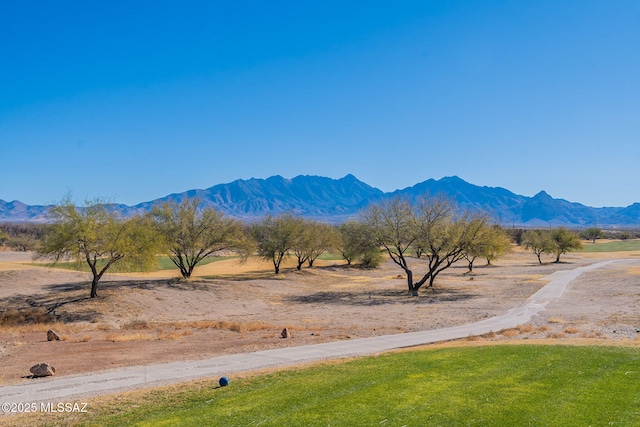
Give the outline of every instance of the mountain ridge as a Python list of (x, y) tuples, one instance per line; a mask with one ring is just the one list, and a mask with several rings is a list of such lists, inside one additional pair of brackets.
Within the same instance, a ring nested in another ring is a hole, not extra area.
[[(457, 176), (444, 177), (438, 180), (428, 179), (412, 186), (386, 193), (359, 180), (352, 173), (338, 179), (309, 175), (299, 175), (290, 179), (277, 175), (263, 179), (259, 178), (241, 179), (203, 189), (193, 189), (130, 206), (121, 204), (112, 205), (113, 209), (126, 216), (147, 212), (156, 204), (171, 201), (179, 203), (187, 197), (199, 197), (204, 206), (211, 206), (230, 216), (250, 222), (268, 214), (290, 213), (327, 222), (338, 223), (357, 216), (360, 211), (370, 204), (392, 197), (406, 197), (413, 200), (424, 195), (444, 195), (455, 201), (462, 209), (487, 212), (498, 224), (529, 227), (554, 226), (585, 227), (594, 225), (616, 227), (640, 227), (640, 202), (626, 207), (609, 207), (597, 208), (561, 199), (555, 199), (543, 190), (532, 197), (518, 195), (505, 188), (474, 185)], [(45, 222), (49, 206), (27, 205), (16, 200), (9, 202), (0, 199), (0, 222)]]

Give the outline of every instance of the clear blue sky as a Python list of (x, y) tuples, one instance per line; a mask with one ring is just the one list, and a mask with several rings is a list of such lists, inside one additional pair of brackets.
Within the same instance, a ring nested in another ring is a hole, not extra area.
[(499, 186), (530, 197), (542, 189), (555, 197), (594, 206), (625, 206), (640, 200), (640, 1), (626, 1), (320, 1), (37, 1), (5, 1), (0, 14), (0, 199), (42, 205), (58, 201), (70, 192), (78, 202), (99, 197), (130, 205), (175, 193), (241, 179), (308, 174), (339, 178), (349, 173), (385, 192), (406, 187), (431, 178), (456, 175), (476, 185)]

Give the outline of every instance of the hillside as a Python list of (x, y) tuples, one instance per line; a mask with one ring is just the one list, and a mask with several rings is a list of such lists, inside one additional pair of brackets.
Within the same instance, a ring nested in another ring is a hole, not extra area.
[[(251, 222), (265, 215), (286, 212), (331, 223), (338, 223), (357, 216), (360, 211), (370, 204), (392, 197), (405, 197), (415, 199), (426, 194), (435, 195), (443, 194), (456, 201), (462, 209), (487, 212), (498, 224), (529, 227), (550, 226), (588, 227), (593, 225), (615, 227), (640, 227), (640, 202), (627, 207), (595, 208), (553, 197), (543, 191), (532, 197), (521, 196), (501, 187), (482, 187), (471, 184), (458, 177), (446, 177), (439, 180), (430, 179), (410, 187), (386, 193), (363, 182), (351, 174), (339, 179), (316, 176), (298, 176), (289, 180), (277, 175), (266, 179), (237, 180), (230, 183), (220, 184), (204, 189), (196, 189), (169, 195), (165, 197), (131, 206), (114, 204), (114, 208), (126, 216), (148, 212), (154, 204), (170, 201), (179, 202), (188, 197), (199, 197), (205, 206), (212, 206), (230, 216)], [(9, 222), (46, 221), (47, 206), (28, 206), (18, 201), (6, 202), (0, 199), (0, 221)]]

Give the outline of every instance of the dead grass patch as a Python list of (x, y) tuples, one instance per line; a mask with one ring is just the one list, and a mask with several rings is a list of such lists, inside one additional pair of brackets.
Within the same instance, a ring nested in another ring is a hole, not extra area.
[(106, 336), (106, 340), (117, 342), (143, 341), (155, 340), (155, 337), (145, 332), (136, 332), (138, 333), (124, 334), (117, 334), (113, 333)]
[(555, 333), (550, 333), (546, 336), (549, 338), (558, 339), (563, 338), (567, 335), (565, 333), (561, 332), (553, 332)]
[(534, 329), (532, 325), (530, 324), (523, 324), (525, 325), (520, 325), (516, 326), (516, 329), (522, 334), (527, 333), (531, 333), (533, 330)]
[(193, 335), (193, 332), (189, 330), (181, 330), (183, 331), (178, 331), (160, 332), (158, 335), (158, 339), (163, 340), (177, 340), (185, 336)]
[(274, 329), (278, 329), (275, 326), (261, 322), (237, 322), (206, 320), (198, 320), (200, 321), (180, 322), (174, 322), (170, 324), (177, 329), (189, 328), (198, 329), (213, 329), (230, 330), (234, 332), (248, 332)]
[(120, 329), (127, 330), (147, 330), (151, 328), (150, 324), (144, 320), (136, 319), (135, 319), (121, 325)]
[(17, 309), (8, 309), (0, 313), (0, 326), (13, 326), (42, 324), (47, 323), (45, 324), (55, 323), (55, 318), (46, 309), (37, 307), (27, 307), (29, 308)]
[(572, 326), (564, 329), (564, 333), (571, 334), (575, 334), (579, 332), (579, 331), (576, 327), (572, 327)]
[(507, 337), (514, 337), (520, 334), (519, 330), (515, 328), (511, 328), (511, 329), (502, 330), (500, 333), (502, 336)]
[(548, 323), (557, 324), (564, 324), (565, 322), (565, 320), (561, 318), (553, 317), (552, 317), (548, 319)]
[(87, 342), (91, 340), (92, 340), (92, 336), (88, 335), (85, 335), (81, 337), (71, 338), (67, 336), (62, 336), (62, 340), (74, 343), (78, 343)]

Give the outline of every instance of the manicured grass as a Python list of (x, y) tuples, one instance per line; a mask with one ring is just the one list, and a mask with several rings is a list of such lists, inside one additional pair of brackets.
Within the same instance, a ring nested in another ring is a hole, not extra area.
[(352, 361), (284, 371), (239, 380), (230, 375), (230, 385), (221, 389), (213, 380), (211, 386), (189, 387), (146, 393), (133, 402), (119, 402), (76, 418), (88, 425), (113, 426), (129, 425), (144, 426), (200, 426), (204, 425), (245, 426), (502, 426), (539, 426), (640, 425), (640, 349), (619, 347), (514, 345), (448, 348), (423, 351), (410, 351), (363, 358)]
[[(85, 261), (80, 262), (74, 261), (72, 262), (63, 262), (52, 265), (52, 267), (87, 272), (91, 272)], [(167, 270), (178, 269), (168, 256), (160, 256), (158, 259), (158, 265), (156, 270)], [(213, 262), (231, 258), (234, 257), (207, 257), (197, 264), (200, 266)], [(137, 272), (140, 270), (130, 270), (119, 267), (117, 262), (108, 270), (111, 272)], [(98, 261), (98, 268), (104, 267), (105, 262)]]
[(601, 243), (596, 243), (594, 244), (590, 243), (584, 244), (583, 249), (576, 251), (577, 252), (608, 252), (631, 251), (640, 251), (640, 240), (625, 240), (621, 241), (613, 241)]
[(329, 253), (324, 253), (319, 256), (318, 259), (322, 260), (331, 261), (335, 261), (344, 260), (344, 259), (340, 253), (335, 253), (331, 252)]

